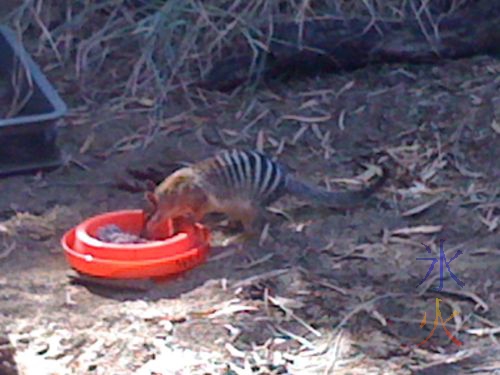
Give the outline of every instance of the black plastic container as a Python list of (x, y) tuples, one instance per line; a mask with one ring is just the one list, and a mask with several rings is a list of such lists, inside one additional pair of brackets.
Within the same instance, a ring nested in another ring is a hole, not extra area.
[[(55, 121), (67, 112), (66, 105), (19, 41), (11, 29), (0, 25), (0, 175), (28, 172), (56, 167), (61, 164), (61, 154), (56, 142), (56, 132)], [(14, 107), (13, 102), (18, 103)]]

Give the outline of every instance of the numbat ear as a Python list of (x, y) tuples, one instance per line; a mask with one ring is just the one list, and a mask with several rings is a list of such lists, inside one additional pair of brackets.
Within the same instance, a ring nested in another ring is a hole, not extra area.
[(147, 214), (151, 214), (156, 211), (156, 210), (158, 206), (158, 198), (153, 192), (149, 191), (145, 193), (146, 202), (146, 206), (144, 210)]
[(155, 190), (156, 186), (156, 184), (151, 180), (146, 180), (145, 185), (147, 193), (148, 192), (153, 192)]

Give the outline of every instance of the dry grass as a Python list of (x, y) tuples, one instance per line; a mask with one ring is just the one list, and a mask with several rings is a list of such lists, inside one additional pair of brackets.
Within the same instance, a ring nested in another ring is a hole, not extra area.
[[(47, 0), (24, 0), (21, 6), (6, 17), (8, 23), (14, 27), (20, 38), (39, 41), (34, 54), (47, 73), (63, 71), (65, 78), (57, 87), (64, 96), (77, 94), (81, 102), (72, 106), (70, 115), (77, 122), (91, 115), (96, 128), (111, 119), (147, 114), (149, 121), (138, 130), (118, 141), (104, 156), (117, 152), (147, 147), (158, 132), (174, 132), (180, 129), (175, 123), (182, 119), (164, 122), (163, 118), (176, 115), (184, 116), (186, 106), (192, 110), (209, 105), (202, 91), (194, 89), (193, 84), (201, 82), (217, 60), (224, 56), (236, 54), (243, 49), (254, 51), (254, 60), (247, 75), (251, 77), (261, 62), (257, 58), (260, 51), (266, 51), (273, 36), (275, 22), (295, 20), (300, 26), (308, 19), (321, 18), (364, 17), (368, 28), (373, 26), (375, 21), (400, 20), (406, 17), (416, 18), (422, 26), (422, 30), (431, 44), (437, 32), (437, 25), (441, 16), (453, 12), (466, 4), (468, 0), (441, 0), (437, 1), (409, 0), (308, 0), (258, 1), (254, 2), (214, 0), (207, 2), (191, 0), (181, 2), (174, 0), (160, 1), (104, 0), (96, 3), (85, 1), (60, 2)], [(83, 153), (94, 140), (92, 134), (82, 147)], [(339, 126), (343, 127), (344, 117), (340, 115)], [(325, 148), (325, 155), (330, 155), (332, 151)]]
[[(201, 82), (217, 60), (224, 56), (233, 55), (244, 49), (253, 51), (254, 60), (247, 75), (252, 78), (259, 65), (259, 52), (266, 51), (273, 36), (275, 22), (295, 20), (300, 26), (308, 19), (321, 18), (364, 17), (368, 28), (373, 26), (375, 21), (400, 20), (406, 17), (417, 18), (430, 44), (437, 36), (437, 25), (441, 16), (453, 12), (466, 4), (467, 0), (441, 0), (437, 1), (409, 0), (308, 0), (258, 1), (252, 2), (215, 0), (207, 2), (192, 0), (180, 2), (175, 0), (159, 1), (124, 1), (104, 0), (99, 2), (75, 1), (62, 3), (48, 0), (24, 0), (22, 5), (7, 17), (8, 23), (14, 27), (20, 38), (39, 41), (34, 54), (47, 73), (63, 71), (65, 78), (57, 87), (63, 96), (77, 96), (80, 101), (70, 112), (74, 122), (80, 122), (90, 116), (96, 130), (103, 123), (134, 115), (146, 115), (149, 121), (118, 141), (102, 157), (107, 157), (113, 153), (146, 148), (158, 133), (170, 133), (182, 130), (176, 123), (187, 120), (196, 123), (186, 106), (192, 111), (210, 105), (202, 91), (192, 85)], [(83, 154), (94, 140), (93, 132), (81, 148)], [(325, 156), (329, 157), (333, 152), (323, 145)], [(339, 127), (344, 127), (344, 115), (338, 118)], [(87, 169), (74, 158), (68, 161)], [(299, 27), (299, 44), (303, 28)], [(163, 121), (172, 115), (172, 120)], [(298, 132), (296, 140), (302, 135)]]
[[(59, 366), (99, 362), (103, 352), (110, 368), (124, 358), (156, 362), (155, 368), (171, 369), (181, 359), (183, 367), (192, 366), (192, 373), (222, 373), (227, 365), (236, 374), (261, 373), (327, 374), (380, 372), (380, 365), (387, 366), (386, 373), (409, 373), (459, 364), (474, 366), (478, 358), (493, 369), (499, 333), (498, 315), (493, 315), (498, 293), (486, 269), (470, 275), (466, 289), (443, 290), (443, 310), (462, 312), (447, 324), (450, 330), (467, 338), (467, 348), (459, 351), (441, 336), (430, 347), (409, 349), (401, 344), (419, 341), (405, 331), (419, 326), (421, 314), (432, 306), (430, 289), (437, 278), (431, 278), (415, 293), (412, 278), (422, 277), (425, 266), (415, 272), (415, 256), (424, 254), (423, 241), (436, 252), (440, 233), (452, 226), (434, 213), (443, 204), (472, 206), (469, 226), (479, 223), (491, 239), (499, 224), (498, 191), (490, 188), (468, 158), (459, 141), (468, 123), (477, 125), (475, 118), (465, 118), (464, 108), (469, 106), (469, 99), (488, 100), (489, 73), (469, 80), (455, 73), (459, 82), (450, 82), (446, 76), (403, 87), (407, 102), (401, 112), (416, 108), (425, 113), (429, 101), (451, 106), (442, 87), (453, 84), (460, 118), (455, 131), (454, 119), (431, 118), (443, 129), (429, 129), (435, 124), (414, 122), (414, 117), (390, 115), (398, 109), (395, 100), (392, 110), (383, 109), (396, 135), (387, 136), (370, 151), (377, 162), (392, 163), (394, 175), (383, 193), (393, 206), (392, 215), (401, 215), (401, 223), (391, 222), (370, 238), (349, 238), (349, 231), (336, 236), (316, 232), (310, 222), (294, 222), (288, 212), (275, 210), (289, 220), (281, 231), (284, 246), (269, 246), (275, 259), (286, 253), (287, 260), (301, 250), (318, 263), (308, 269), (288, 264), (276, 266), (268, 253), (238, 267), (239, 280), (224, 280), (202, 288), (203, 298), (195, 295), (177, 304), (167, 297), (156, 301), (132, 301), (103, 306), (92, 313), (98, 319), (92, 327), (80, 327), (82, 316), (73, 311), (60, 325), (47, 331), (45, 317), (26, 320), (26, 329), (19, 328), (18, 342), (43, 346), (50, 340), (63, 343), (46, 358)], [(330, 163), (338, 153), (340, 134), (360, 132), (360, 125), (379, 116), (376, 107), (382, 102), (398, 95), (398, 85), (388, 88), (385, 81), (375, 89), (362, 78), (312, 87), (297, 85), (294, 93), (266, 92), (244, 100), (226, 111), (227, 97), (190, 90), (190, 84), (200, 79), (212, 67), (212, 62), (235, 43), (244, 43), (256, 49), (265, 49), (272, 32), (272, 21), (291, 18), (300, 23), (312, 17), (366, 16), (368, 20), (406, 17), (430, 17), (430, 1), (403, 0), (299, 1), (168, 1), (135, 7), (113, 1), (90, 2), (74, 1), (61, 8), (48, 1), (27, 1), (8, 17), (19, 33), (42, 39), (35, 54), (47, 71), (67, 72), (56, 82), (60, 89), (83, 100), (72, 112), (73, 125), (87, 122), (93, 111), (102, 114), (106, 109), (116, 117), (136, 114), (149, 120), (136, 132), (116, 141), (102, 156), (146, 147), (157, 134), (182, 130), (184, 124), (208, 123), (203, 116), (214, 102), (223, 103), (216, 109), (227, 112), (216, 131), (223, 144), (253, 146), (277, 156), (293, 151), (294, 159), (303, 154), (327, 168), (344, 162)], [(35, 241), (53, 236), (53, 231), (29, 215), (20, 214), (7, 225), (0, 224), (2, 247), (0, 262), (15, 254), (14, 231)], [(225, 329), (225, 344), (211, 352), (192, 343), (190, 349), (171, 343), (169, 335), (174, 329), (196, 331), (196, 323), (206, 324), (210, 330)], [(288, 245), (284, 239), (292, 227), (303, 236), (317, 235), (333, 241), (323, 248), (303, 249), (300, 242)], [(375, 177), (379, 168), (368, 163), (356, 178), (326, 179), (325, 186), (335, 183), (358, 185)], [(65, 280), (55, 284), (67, 294), (65, 306), (85, 305), (80, 289), (69, 286)], [(171, 108), (181, 94), (191, 108), (166, 119), (164, 104)], [(272, 332), (262, 344), (239, 339), (247, 333), (258, 333), (266, 327)], [(470, 252), (472, 259), (499, 255), (491, 244)], [(432, 1), (432, 5), (453, 11), (465, 1)], [(212, 257), (207, 266), (220, 267), (233, 253), (223, 253)], [(469, 245), (458, 237), (454, 246), (446, 249), (449, 256)], [(79, 150), (86, 154), (96, 137), (92, 131)], [(23, 350), (25, 364), (43, 356)], [(416, 75), (399, 67), (396, 73), (416, 82)], [(272, 241), (278, 229), (263, 233), (262, 241)], [(477, 275), (485, 276), (484, 285), (472, 283)], [(356, 277), (357, 269), (368, 272), (363, 281)], [(441, 137), (446, 127), (456, 132), (450, 137)], [(453, 182), (467, 180), (465, 191)], [(206, 135), (200, 132), (196, 138), (203, 144)], [(96, 127), (105, 120), (97, 116)], [(431, 212), (430, 220), (420, 216)], [(98, 358), (85, 358), (94, 353)]]
[(115, 1), (107, 0), (96, 3), (84, 1), (65, 2), (63, 6), (54, 1), (40, 0), (25, 0), (17, 10), (9, 15), (8, 20), (17, 30), (20, 36), (27, 33), (40, 41), (35, 55), (51, 58), (46, 63), (46, 70), (65, 68), (70, 80), (77, 79), (79, 89), (88, 102), (110, 100), (123, 109), (133, 107), (155, 110), (164, 105), (172, 92), (184, 92), (188, 100), (194, 105), (193, 93), (188, 91), (188, 87), (202, 78), (212, 66), (214, 59), (241, 47), (250, 48), (257, 54), (257, 50), (266, 50), (273, 35), (273, 24), (278, 21), (293, 20), (302, 25), (306, 19), (356, 16), (367, 18), (369, 28), (372, 21), (413, 17), (421, 20), (423, 32), (428, 33), (427, 24), (436, 25), (441, 14), (452, 12), (464, 4), (465, 0), (442, 0), (438, 1), (398, 0), (383, 1), (363, 0), (308, 0), (260, 1), (252, 2), (215, 0), (208, 2), (192, 0), (180, 2), (174, 0), (160, 1)]

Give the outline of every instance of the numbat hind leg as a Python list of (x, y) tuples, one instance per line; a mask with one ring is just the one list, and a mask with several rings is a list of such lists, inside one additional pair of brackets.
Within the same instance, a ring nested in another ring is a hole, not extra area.
[(239, 221), (243, 226), (243, 232), (235, 236), (229, 238), (223, 243), (228, 244), (232, 244), (240, 242), (246, 242), (256, 237), (258, 233), (256, 222), (259, 215), (259, 209), (248, 205), (236, 207), (227, 213), (231, 221)]

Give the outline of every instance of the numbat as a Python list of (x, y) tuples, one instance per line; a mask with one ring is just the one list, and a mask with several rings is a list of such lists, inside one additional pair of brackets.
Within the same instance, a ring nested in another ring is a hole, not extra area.
[(372, 185), (362, 190), (333, 192), (311, 185), (296, 178), (287, 172), (285, 168), (265, 155), (254, 151), (226, 150), (190, 166), (175, 171), (156, 187), (155, 191), (146, 194), (151, 206), (146, 212), (146, 219), (143, 235), (149, 239), (155, 228), (169, 218), (184, 217), (194, 221), (200, 221), (208, 213), (222, 213), (227, 215), (230, 220), (241, 222), (246, 233), (254, 233), (254, 225), (263, 208), (286, 194), (290, 194), (322, 206), (341, 209), (352, 208), (361, 204), (382, 185), (387, 176), (387, 172)]

